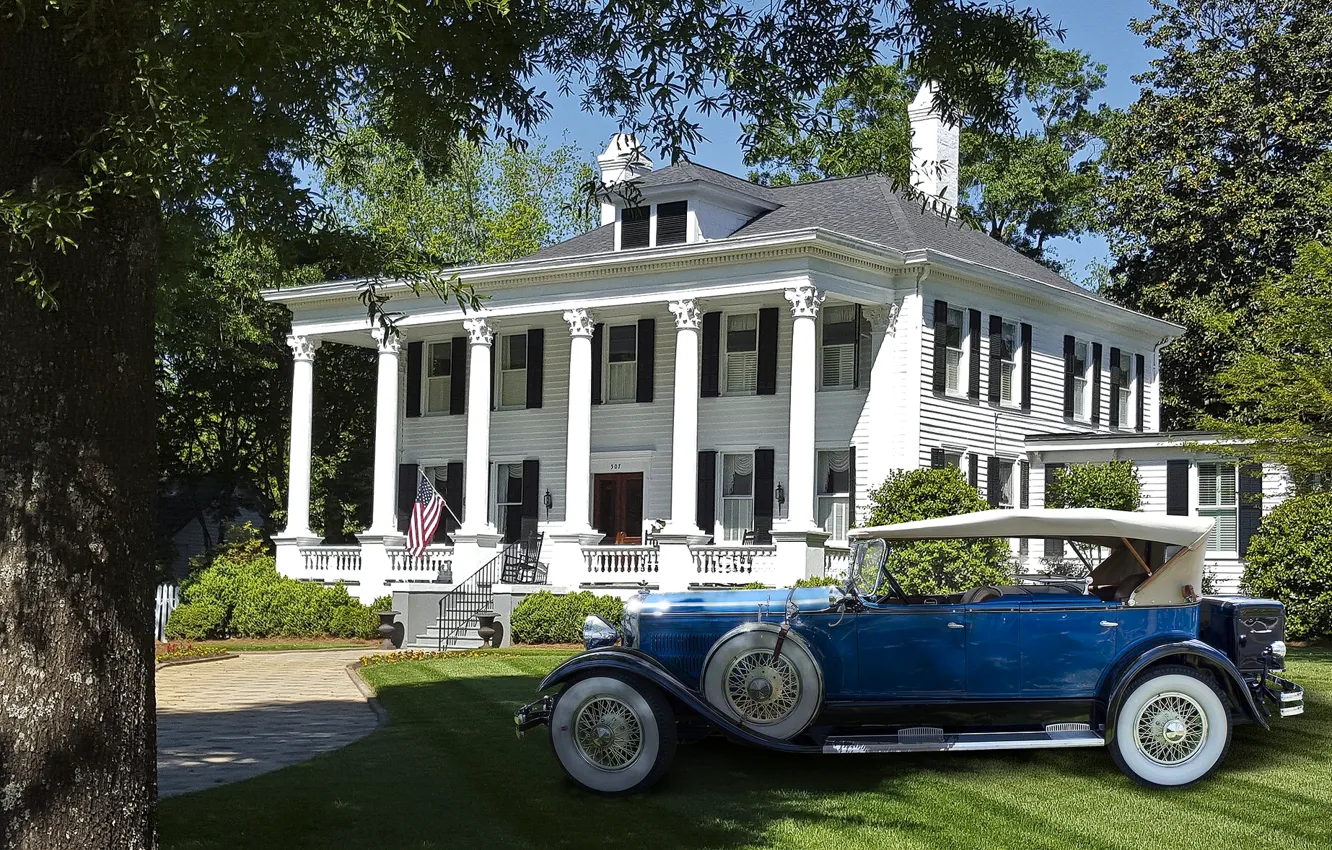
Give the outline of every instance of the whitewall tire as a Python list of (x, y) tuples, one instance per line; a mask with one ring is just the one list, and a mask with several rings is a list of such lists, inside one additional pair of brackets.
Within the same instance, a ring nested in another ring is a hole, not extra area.
[(1115, 735), (1111, 750), (1116, 764), (1138, 783), (1151, 787), (1176, 788), (1189, 786), (1209, 776), (1219, 765), (1228, 751), (1231, 738), (1231, 722), (1224, 699), (1214, 684), (1192, 667), (1170, 666), (1150, 670), (1134, 682), (1115, 719)]
[(659, 689), (644, 680), (609, 675), (584, 678), (568, 686), (557, 698), (550, 722), (551, 739), (557, 757), (568, 775), (586, 789), (605, 795), (614, 796), (641, 791), (655, 783), (671, 765), (676, 749), (676, 724), (673, 708)]
[(703, 694), (710, 704), (754, 732), (776, 739), (789, 739), (803, 731), (816, 716), (822, 704), (822, 679), (817, 663), (803, 641), (793, 633), (787, 635), (780, 654), (773, 658), (778, 635), (775, 628), (743, 626), (720, 639), (710, 652), (702, 676)]

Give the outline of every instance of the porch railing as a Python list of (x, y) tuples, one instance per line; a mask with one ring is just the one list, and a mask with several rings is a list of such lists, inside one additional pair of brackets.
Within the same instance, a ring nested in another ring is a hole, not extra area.
[(850, 547), (842, 547), (825, 545), (824, 552), (824, 575), (832, 577), (845, 576), (850, 566)]
[(699, 582), (713, 582), (744, 583), (761, 580), (774, 576), (777, 572), (776, 546), (771, 545), (763, 546), (690, 546)]
[(643, 545), (583, 546), (582, 550), (586, 565), (589, 581), (636, 581), (654, 578), (660, 573), (658, 546)]
[(415, 556), (405, 548), (388, 549), (390, 581), (422, 581), (452, 583), (452, 568), (453, 548), (446, 546), (429, 546), (422, 556)]
[(304, 568), (307, 574), (322, 577), (326, 574), (333, 574), (332, 579), (349, 578), (346, 574), (359, 572), (361, 568), (361, 548), (357, 545), (349, 546), (319, 546), (300, 549)]

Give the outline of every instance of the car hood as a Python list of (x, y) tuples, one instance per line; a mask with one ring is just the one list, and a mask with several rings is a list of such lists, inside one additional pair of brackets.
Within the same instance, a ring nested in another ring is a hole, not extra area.
[[(756, 614), (763, 611), (780, 620), (790, 588), (755, 590), (719, 590), (660, 593), (650, 594), (643, 598), (640, 611), (644, 614)], [(793, 598), (802, 612), (825, 611), (829, 606), (829, 588), (825, 587), (797, 588)]]

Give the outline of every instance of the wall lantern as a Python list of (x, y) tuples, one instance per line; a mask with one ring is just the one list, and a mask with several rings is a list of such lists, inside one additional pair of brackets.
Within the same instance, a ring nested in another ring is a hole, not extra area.
[(547, 518), (549, 521), (549, 517), (553, 504), (553, 498), (550, 490), (547, 488), (543, 497), (543, 503), (547, 513)]
[(776, 487), (775, 492), (775, 498), (779, 507), (784, 505), (786, 499), (786, 495), (782, 484), (779, 482)]

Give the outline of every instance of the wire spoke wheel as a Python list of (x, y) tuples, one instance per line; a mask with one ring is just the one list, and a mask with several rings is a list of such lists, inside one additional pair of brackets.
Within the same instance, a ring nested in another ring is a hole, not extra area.
[(1137, 747), (1148, 759), (1160, 765), (1173, 766), (1185, 763), (1200, 751), (1207, 739), (1208, 725), (1206, 713), (1194, 698), (1179, 692), (1164, 692), (1146, 702), (1138, 713), (1135, 724)]
[(637, 759), (643, 748), (643, 729), (633, 709), (620, 699), (610, 696), (597, 696), (584, 703), (577, 712), (574, 725), (574, 738), (579, 753), (589, 764), (604, 770), (617, 771), (628, 767)]
[(775, 723), (789, 716), (800, 702), (801, 688), (799, 673), (786, 656), (775, 658), (768, 649), (755, 649), (737, 656), (726, 671), (726, 697), (735, 713), (747, 721), (759, 724)]

